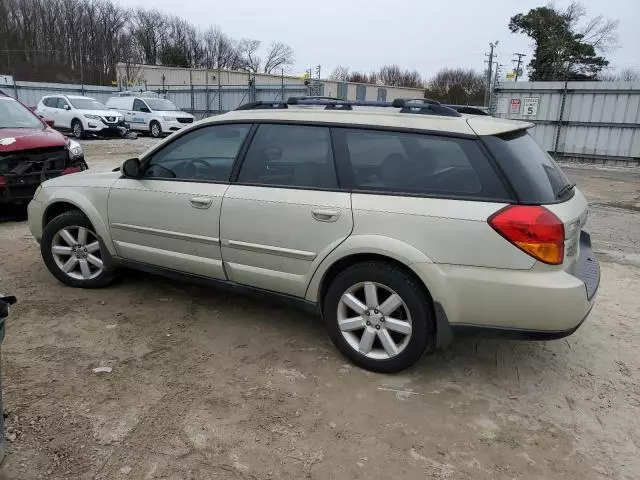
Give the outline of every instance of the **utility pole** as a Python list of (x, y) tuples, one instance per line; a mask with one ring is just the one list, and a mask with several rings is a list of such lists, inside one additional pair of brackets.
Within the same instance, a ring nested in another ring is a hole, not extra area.
[(316, 78), (319, 80), (321, 77), (321, 65), (317, 65), (316, 68)]
[(512, 63), (517, 63), (515, 71), (515, 77), (514, 81), (518, 82), (517, 81), (520, 75), (522, 60), (523, 57), (526, 57), (526, 55), (521, 53), (514, 53), (513, 55), (518, 57), (517, 60), (515, 59), (512, 60)]
[(487, 78), (487, 87), (485, 93), (484, 105), (489, 106), (490, 99), (491, 93), (492, 75), (493, 61), (495, 55), (493, 50), (498, 46), (499, 41), (489, 43), (490, 48), (490, 52), (484, 55), (489, 59), (484, 62), (488, 63)]

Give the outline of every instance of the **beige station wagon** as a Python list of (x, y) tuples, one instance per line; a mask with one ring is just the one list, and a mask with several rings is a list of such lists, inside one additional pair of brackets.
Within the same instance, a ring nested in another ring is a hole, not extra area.
[(218, 285), (274, 293), (319, 312), (336, 347), (356, 365), (379, 372), (395, 372), (411, 366), (425, 351), (446, 345), (456, 333), (468, 331), (516, 338), (555, 339), (574, 333), (590, 312), (599, 282), (599, 266), (583, 228), (588, 213), (585, 198), (527, 132), (531, 124), (463, 114), (432, 101), (356, 102), (303, 98), (280, 102), (255, 102), (233, 112), (199, 121), (165, 139), (136, 159), (125, 160), (120, 171), (104, 173), (83, 172), (44, 182), (29, 207), (29, 228), (40, 244), (45, 264), (55, 277), (74, 288), (106, 287), (120, 268), (131, 268)]

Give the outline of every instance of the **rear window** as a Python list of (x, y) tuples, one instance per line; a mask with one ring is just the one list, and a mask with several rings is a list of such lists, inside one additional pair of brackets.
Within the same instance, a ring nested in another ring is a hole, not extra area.
[(475, 140), (423, 134), (359, 129), (335, 129), (337, 135), (341, 137), (347, 149), (354, 181), (357, 190), (393, 192), (412, 194), (505, 200), (509, 197), (500, 179)]
[[(495, 136), (489, 136), (483, 137), (484, 142), (497, 160), (514, 188), (519, 200), (524, 203), (553, 203), (571, 195), (573, 189), (565, 189), (569, 181), (558, 165), (548, 153), (542, 149), (526, 131), (517, 131)], [(559, 197), (558, 192), (563, 192)]]

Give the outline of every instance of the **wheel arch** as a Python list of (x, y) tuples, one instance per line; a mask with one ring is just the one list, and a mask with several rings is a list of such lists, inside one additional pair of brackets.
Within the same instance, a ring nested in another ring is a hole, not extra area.
[(50, 221), (57, 216), (68, 211), (74, 210), (78, 210), (88, 219), (95, 229), (96, 233), (111, 255), (115, 254), (115, 250), (110, 239), (109, 231), (97, 209), (89, 200), (76, 190), (72, 192), (68, 191), (64, 197), (55, 197), (50, 199), (43, 210), (42, 221), (42, 226), (43, 230)]

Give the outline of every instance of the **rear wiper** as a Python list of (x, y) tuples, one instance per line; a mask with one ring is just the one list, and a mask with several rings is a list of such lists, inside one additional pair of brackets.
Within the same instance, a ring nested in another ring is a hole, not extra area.
[(576, 183), (569, 183), (565, 185), (561, 188), (561, 189), (556, 192), (556, 199), (558, 199), (562, 197), (567, 193), (571, 191), (576, 185)]

